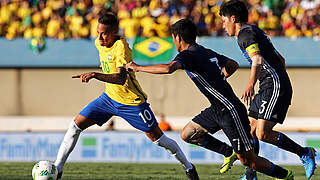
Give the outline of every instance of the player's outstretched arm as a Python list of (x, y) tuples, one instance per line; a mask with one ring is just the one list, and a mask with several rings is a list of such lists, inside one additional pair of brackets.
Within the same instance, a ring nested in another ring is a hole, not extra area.
[(222, 70), (226, 78), (230, 77), (239, 67), (239, 64), (235, 61), (231, 59), (229, 59), (226, 63), (225, 67), (222, 68)]
[(129, 70), (127, 71), (132, 70), (136, 72), (138, 72), (140, 71), (155, 74), (170, 74), (179, 69), (182, 69), (183, 67), (180, 63), (176, 61), (173, 61), (167, 64), (162, 64), (147, 66), (141, 66), (133, 62), (126, 64), (126, 69)]
[(78, 75), (72, 76), (72, 78), (80, 78), (82, 82), (86, 82), (85, 83), (89, 82), (90, 79), (94, 78), (104, 82), (116, 84), (123, 85), (126, 81), (126, 77), (127, 73), (124, 67), (120, 68), (118, 68), (118, 73), (110, 74), (106, 74), (95, 72), (91, 72), (85, 73)]

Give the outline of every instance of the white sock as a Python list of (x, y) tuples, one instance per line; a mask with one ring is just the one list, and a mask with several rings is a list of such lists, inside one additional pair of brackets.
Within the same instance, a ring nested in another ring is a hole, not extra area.
[(68, 129), (60, 146), (57, 156), (55, 163), (56, 168), (57, 166), (58, 172), (61, 172), (66, 161), (69, 155), (72, 151), (74, 148), (76, 144), (80, 134), (82, 130), (78, 127), (74, 121), (73, 120), (70, 124)]
[(178, 145), (173, 139), (169, 138), (164, 134), (157, 140), (153, 142), (159, 146), (163, 147), (174, 157), (181, 163), (183, 168), (186, 170), (192, 169), (192, 164), (188, 161), (186, 157)]

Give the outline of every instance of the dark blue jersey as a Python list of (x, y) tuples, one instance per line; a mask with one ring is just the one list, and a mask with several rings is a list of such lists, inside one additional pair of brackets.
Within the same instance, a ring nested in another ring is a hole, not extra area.
[(183, 67), (189, 76), (199, 89), (208, 99), (213, 106), (219, 110), (225, 109), (226, 108), (230, 110), (234, 107), (233, 105), (241, 103), (239, 99), (237, 98), (228, 82), (225, 79), (225, 77), (222, 71), (222, 67), (224, 67), (229, 58), (228, 58), (202, 46), (197, 44), (192, 44), (188, 49), (181, 52), (176, 56), (174, 60), (180, 63)]
[(279, 55), (279, 54), (272, 44), (270, 40), (267, 36), (261, 29), (256, 26), (252, 25), (244, 24), (241, 28), (238, 35), (238, 44), (243, 54), (251, 65), (252, 61), (249, 55), (253, 53), (259, 51), (264, 60), (264, 63), (262, 67), (261, 74), (259, 78), (260, 83), (271, 78), (276, 82), (283, 84), (290, 85), (290, 81), (284, 66)]

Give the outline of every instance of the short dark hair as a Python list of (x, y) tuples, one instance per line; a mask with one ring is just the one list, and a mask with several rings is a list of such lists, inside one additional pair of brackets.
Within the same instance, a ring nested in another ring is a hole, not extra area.
[(110, 13), (106, 13), (106, 14), (101, 15), (99, 19), (98, 20), (99, 23), (102, 24), (107, 25), (109, 30), (111, 31), (114, 30), (118, 32), (118, 24), (119, 24), (118, 20), (116, 16)]
[(235, 16), (236, 20), (236, 22), (243, 23), (249, 22), (248, 21), (248, 10), (244, 2), (243, 2), (239, 0), (230, 0), (230, 1), (223, 3), (220, 8), (220, 13), (219, 11), (220, 16), (223, 16), (230, 17), (233, 15)]
[(175, 38), (177, 35), (181, 38), (187, 43), (190, 44), (195, 42), (196, 40), (197, 33), (197, 29), (195, 25), (191, 20), (187, 19), (181, 19), (171, 26), (171, 32), (174, 36)]

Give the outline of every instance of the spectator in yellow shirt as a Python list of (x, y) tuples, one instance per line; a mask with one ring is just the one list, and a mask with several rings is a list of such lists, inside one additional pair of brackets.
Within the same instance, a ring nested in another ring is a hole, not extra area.
[(272, 11), (268, 11), (267, 14), (267, 23), (266, 25), (268, 29), (277, 29), (279, 26), (279, 19), (278, 17), (274, 15)]
[(81, 28), (83, 23), (84, 23), (84, 19), (83, 18), (78, 12), (79, 11), (76, 11), (73, 16), (71, 16), (69, 28), (70, 29), (72, 33), (72, 37), (75, 38), (80, 38), (80, 36), (79, 32)]
[(7, 39), (11, 40), (15, 38), (15, 37), (19, 35), (20, 31), (19, 32), (20, 28), (21, 22), (18, 17), (14, 15), (13, 17), (12, 15), (12, 18), (7, 30), (6, 37)]
[(24, 19), (29, 15), (31, 14), (31, 8), (29, 7), (29, 3), (27, 1), (23, 1), (17, 12), (17, 16), (22, 19)]
[(46, 32), (48, 37), (54, 38), (58, 38), (58, 34), (60, 29), (61, 23), (60, 25), (61, 21), (59, 15), (56, 13), (54, 13), (52, 17), (49, 21), (47, 26), (47, 30)]
[(62, 7), (65, 6), (65, 2), (61, 0), (48, 0), (46, 4), (46, 6), (51, 8), (53, 11), (57, 10)]
[(162, 12), (158, 18), (157, 16), (157, 22), (161, 24), (168, 24), (170, 20), (169, 16), (163, 11)]
[(137, 1), (136, 6), (132, 11), (132, 17), (135, 18), (140, 19), (147, 15), (148, 13), (148, 8), (145, 6), (143, 6), (141, 1)]
[(299, 14), (302, 15), (304, 14), (304, 10), (301, 6), (299, 1), (295, 1), (292, 3), (294, 3), (290, 10), (290, 13), (293, 18), (297, 18), (297, 17)]
[(290, 28), (285, 31), (285, 35), (286, 37), (295, 38), (302, 36), (303, 34), (301, 30), (297, 28), (297, 27), (294, 23)]
[(32, 38), (32, 29), (31, 24), (29, 24), (24, 28), (24, 32), (23, 35), (24, 39), (28, 39)]
[(137, 36), (139, 31), (139, 21), (137, 19), (133, 18), (132, 17), (131, 13), (129, 18), (127, 18), (120, 20), (119, 25), (120, 29), (122, 29), (124, 33), (124, 37), (125, 36), (128, 38), (133, 38)]
[(42, 21), (43, 20), (42, 15), (40, 10), (39, 10), (36, 6), (32, 8), (33, 13), (32, 13), (31, 17), (33, 24), (40, 24)]
[(312, 37), (313, 35), (313, 31), (310, 29), (308, 29), (307, 25), (302, 25), (301, 28), (301, 30), (303, 34), (303, 36), (308, 37)]
[(80, 38), (89, 38), (89, 33), (90, 33), (89, 29), (89, 25), (87, 24), (82, 24), (82, 25), (79, 30), (79, 34)]
[(151, 37), (155, 35), (155, 31), (154, 27), (155, 25), (154, 20), (149, 13), (144, 17), (142, 18), (140, 24), (141, 24), (142, 32), (142, 36), (147, 37)]
[(93, 4), (96, 5), (103, 5), (109, 1), (107, 0), (92, 0)]
[(160, 16), (157, 19), (157, 23), (155, 27), (156, 32), (159, 37), (166, 37), (170, 36), (169, 24), (169, 20), (170, 20), (168, 15), (166, 15), (163, 11)]
[(149, 4), (149, 7), (150, 11), (156, 10), (157, 9), (161, 7), (160, 0), (151, 0)]
[(169, 37), (170, 34), (169, 27), (167, 24), (156, 24), (155, 27), (155, 31), (156, 29), (157, 36), (162, 38), (163, 37)]
[(32, 30), (32, 37), (36, 38), (40, 38), (45, 36), (45, 31), (43, 27), (42, 27), (40, 23), (38, 24), (36, 24), (34, 28)]
[(9, 23), (12, 14), (8, 6), (6, 1), (1, 1), (0, 16), (0, 24)]
[(45, 4), (42, 0), (40, 3), (41, 7), (40, 10), (41, 8), (41, 12), (43, 19), (48, 20), (51, 16), (53, 12), (52, 13), (52, 8), (49, 6), (45, 6)]
[(97, 36), (97, 29), (98, 21), (98, 17), (94, 16), (96, 17), (93, 18), (89, 21), (90, 25), (90, 35), (92, 38), (96, 38)]

